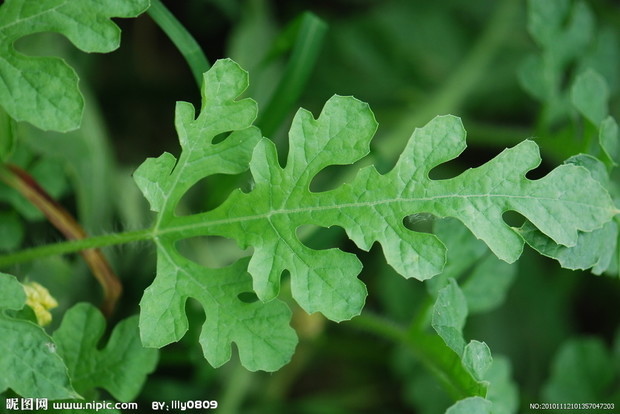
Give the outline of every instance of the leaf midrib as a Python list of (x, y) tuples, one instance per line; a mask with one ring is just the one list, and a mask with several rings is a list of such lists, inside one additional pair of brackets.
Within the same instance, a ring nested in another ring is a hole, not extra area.
[[(601, 210), (601, 214), (613, 214), (614, 212), (599, 206), (576, 200), (565, 200), (549, 197), (536, 197), (524, 195), (489, 194), (449, 194), (447, 195), (438, 195), (429, 197), (395, 198), (364, 202), (336, 204), (329, 206), (322, 205), (307, 207), (274, 209), (261, 214), (241, 216), (222, 219), (209, 220), (209, 216), (216, 215), (223, 206), (226, 211), (227, 202), (213, 210), (188, 216), (177, 216), (171, 221), (172, 225), (166, 225), (154, 228), (154, 236), (161, 236), (178, 233), (182, 234), (191, 230), (193, 235), (199, 230), (211, 227), (256, 220), (270, 220), (272, 216), (285, 215), (293, 215), (351, 208), (364, 208), (397, 203), (425, 203), (438, 200), (459, 198), (463, 199), (486, 198), (518, 199), (533, 200), (541, 202), (546, 201), (587, 207)], [(420, 211), (412, 211), (405, 214), (413, 214)]]
[[(65, 1), (53, 7), (33, 15), (31, 15), (25, 18), (21, 18), (4, 25), (0, 26), (0, 33), (10, 28), (23, 23), (23, 22), (27, 22), (32, 19), (36, 19), (45, 14), (54, 12), (56, 9), (61, 8), (66, 5), (69, 1)], [(36, 32), (26, 32), (31, 34), (33, 33), (38, 33)], [(16, 39), (11, 39), (14, 40)]]

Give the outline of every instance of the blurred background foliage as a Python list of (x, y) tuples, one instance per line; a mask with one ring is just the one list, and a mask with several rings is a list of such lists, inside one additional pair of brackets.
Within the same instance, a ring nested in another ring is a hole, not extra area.
[[(531, 179), (544, 174), (572, 154), (589, 150), (575, 138), (591, 127), (565, 106), (566, 90), (584, 65), (597, 69), (609, 87), (609, 113), (618, 115), (620, 7), (613, 0), (593, 0), (582, 3), (590, 11), (591, 25), (580, 22), (583, 41), (565, 40), (576, 47), (557, 70), (557, 90), (549, 95), (536, 88), (531, 62), (554, 48), (534, 39), (528, 29), (526, 2), (514, 0), (435, 1), (373, 0), (270, 1), (266, 0), (189, 0), (163, 2), (196, 38), (210, 61), (229, 56), (250, 72), (251, 87), (245, 94), (259, 101), (259, 108), (267, 107), (287, 66), (296, 27), (304, 13), (310, 12), (325, 24), (325, 34), (308, 52), (318, 54), (301, 95), (269, 134), (285, 152), (287, 127), (296, 107), (303, 106), (316, 114), (332, 94), (352, 95), (370, 104), (381, 126), (373, 142), (373, 159), (380, 171), (388, 171), (411, 133), (437, 115), (450, 113), (462, 117), (468, 136), (468, 148), (460, 158), (432, 171), (433, 178), (446, 178), (487, 161), (504, 148), (531, 137), (542, 147), (543, 165), (531, 174)], [(457, 278), (466, 292), (468, 280), (476, 278), (481, 293), (472, 282), (465, 338), (487, 342), (496, 362), (493, 375), (504, 378), (499, 392), (505, 405), (493, 412), (527, 412), (531, 401), (615, 402), (620, 407), (620, 284), (617, 276), (595, 276), (586, 271), (570, 271), (528, 249), (514, 266), (492, 261), (487, 249), (453, 223), (435, 221), (423, 214), (409, 219), (407, 225), (421, 231), (442, 231), (451, 248), (446, 274), (429, 284), (401, 278), (387, 266), (377, 246), (367, 253), (357, 250), (338, 229), (318, 229), (305, 243), (317, 248), (337, 247), (358, 253), (365, 264), (361, 278), (369, 287), (367, 311), (405, 327), (426, 319), (434, 297), (448, 276)], [(94, 234), (145, 228), (150, 224), (150, 212), (132, 182), (131, 173), (146, 157), (179, 152), (174, 125), (174, 104), (182, 99), (200, 107), (199, 90), (184, 58), (147, 14), (118, 22), (124, 32), (120, 50), (104, 55), (76, 53), (61, 36), (37, 35), (21, 40), (18, 47), (30, 53), (62, 55), (76, 68), (87, 103), (82, 128), (69, 134), (44, 133), (22, 125), (25, 138), (15, 150), (11, 160), (25, 167)], [(336, 324), (296, 309), (294, 323), (301, 340), (293, 361), (276, 374), (248, 373), (236, 360), (215, 371), (203, 358), (196, 338), (204, 313), (191, 300), (187, 306), (191, 329), (184, 339), (163, 349), (158, 370), (150, 376), (138, 402), (150, 407), (150, 401), (218, 399), (221, 413), (439, 413), (454, 403), (439, 381), (405, 345), (380, 336), (357, 321)], [(80, 258), (66, 255), (19, 265), (11, 272), (45, 284), (60, 303), (54, 320), (78, 300), (99, 301), (99, 289)], [(154, 247), (143, 242), (104, 249), (125, 287), (117, 318), (137, 313), (140, 297), (155, 275)], [(4, 226), (1, 249), (48, 243), (62, 238), (37, 212), (0, 188)], [(185, 200), (183, 208), (194, 212), (219, 205), (234, 185), (249, 186), (242, 178), (221, 176), (204, 181)], [(219, 237), (186, 242), (184, 251), (211, 266), (221, 266), (245, 254), (233, 242)], [(333, 167), (317, 178), (317, 189), (331, 188), (356, 169)], [(560, 23), (569, 26), (572, 18), (569, 14)]]

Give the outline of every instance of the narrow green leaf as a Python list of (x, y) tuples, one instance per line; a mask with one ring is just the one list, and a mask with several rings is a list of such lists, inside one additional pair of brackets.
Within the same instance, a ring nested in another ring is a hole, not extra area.
[(598, 127), (601, 122), (608, 116), (608, 107), (609, 93), (606, 81), (603, 77), (593, 70), (588, 70), (578, 76), (572, 86), (571, 91), (571, 100), (574, 106), (578, 109), (580, 113)]
[(447, 410), (445, 414), (491, 414), (493, 405), (489, 400), (479, 397), (471, 397), (458, 401)]
[(135, 17), (148, 7), (148, 0), (92, 0), (72, 1), (50, 0), (6, 0), (0, 7), (0, 45), (2, 58), (0, 62), (0, 75), (4, 81), (0, 85), (0, 103), (11, 117), (19, 121), (27, 121), (41, 129), (50, 130), (65, 131), (77, 128), (80, 123), (83, 104), (82, 97), (78, 89), (78, 78), (74, 70), (61, 59), (53, 57), (38, 57), (26, 56), (16, 51), (13, 45), (19, 39), (30, 34), (51, 31), (60, 33), (66, 37), (78, 48), (86, 52), (110, 52), (118, 47), (120, 39), (120, 29), (112, 22), (111, 17)]
[(450, 279), (448, 285), (440, 290), (434, 307), (432, 319), (432, 326), (439, 335), (452, 350), (462, 357), (466, 345), (462, 332), (468, 314), (466, 301), (465, 297), (454, 279)]
[(201, 47), (195, 39), (187, 30), (165, 6), (160, 0), (151, 0), (151, 4), (148, 13), (166, 34), (174, 44), (185, 59), (190, 68), (199, 88), (203, 78), (203, 73), (209, 69), (210, 65)]
[(281, 123), (291, 110), (303, 91), (315, 65), (322, 46), (327, 27), (326, 23), (314, 14), (307, 12), (300, 16), (295, 41), (291, 55), (282, 77), (273, 92), (272, 97), (257, 122), (263, 133), (269, 136), (276, 132)]
[(140, 342), (137, 316), (126, 319), (116, 325), (106, 346), (101, 347), (99, 343), (104, 332), (106, 323), (100, 311), (89, 304), (83, 303), (74, 306), (66, 312), (60, 326), (53, 334), (58, 354), (65, 360), (72, 380), (72, 384), (80, 394), (87, 395), (98, 387), (105, 389), (117, 399), (121, 401), (133, 401), (140, 391), (147, 375), (155, 369), (158, 357), (157, 350), (143, 348)]
[(57, 352), (54, 342), (41, 327), (29, 321), (16, 319), (7, 315), (5, 310), (20, 310), (25, 306), (26, 296), (22, 285), (11, 275), (0, 273), (0, 335), (1, 339), (0, 344), (0, 393), (10, 388), (22, 397), (40, 397), (52, 400), (76, 398), (81, 398), (72, 388), (65, 364)]

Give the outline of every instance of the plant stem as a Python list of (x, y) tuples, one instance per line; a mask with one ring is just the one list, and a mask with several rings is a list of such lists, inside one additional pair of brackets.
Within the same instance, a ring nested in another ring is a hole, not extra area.
[[(42, 212), (49, 221), (53, 225), (69, 240), (81, 240), (87, 238), (87, 234), (80, 224), (74, 219), (72, 215), (53, 199), (27, 172), (16, 166), (9, 165), (0, 168), (0, 179), (13, 188)], [(102, 311), (107, 316), (111, 316), (122, 291), (121, 282), (112, 270), (107, 260), (98, 249), (89, 248), (79, 251), (104, 291), (104, 297), (102, 305)]]
[(367, 312), (350, 320), (350, 324), (399, 344), (405, 345), (437, 378), (444, 386), (447, 392), (456, 400), (472, 396), (486, 396), (486, 386), (476, 381), (464, 368), (457, 354), (446, 346), (438, 335), (430, 335), (421, 331), (410, 331), (398, 326), (393, 322)]
[(151, 5), (147, 12), (151, 17), (167, 35), (184, 57), (190, 68), (199, 88), (201, 87), (204, 73), (210, 68), (209, 62), (197, 41), (166, 7), (162, 4), (160, 0), (151, 0)]
[(73, 253), (79, 252), (83, 250), (120, 244), (143, 240), (149, 240), (154, 238), (153, 229), (142, 230), (111, 234), (63, 242), (25, 249), (17, 252), (7, 254), (0, 256), (0, 268), (49, 256)]

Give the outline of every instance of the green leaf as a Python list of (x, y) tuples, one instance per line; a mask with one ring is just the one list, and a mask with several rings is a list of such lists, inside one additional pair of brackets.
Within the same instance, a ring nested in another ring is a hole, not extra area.
[(472, 340), (465, 346), (462, 358), (463, 364), (476, 379), (481, 380), (485, 378), (485, 375), (491, 366), (493, 361), (489, 347), (483, 342)]
[(448, 285), (440, 290), (434, 308), (432, 318), (432, 325), (435, 330), (442, 338), (448, 346), (460, 356), (462, 356), (466, 345), (462, 332), (468, 314), (466, 301), (465, 297), (454, 279), (450, 279)]
[[(110, 143), (110, 138), (106, 133), (100, 110), (95, 104), (87, 88), (81, 86), (83, 94), (89, 103), (85, 108), (81, 125), (79, 129), (68, 133), (44, 132), (34, 128), (28, 128), (22, 137), (31, 150), (49, 162), (53, 161), (56, 167), (63, 169), (54, 175), (51, 170), (48, 174), (38, 173), (39, 167), (31, 173), (37, 173), (39, 182), (44, 184), (48, 191), (53, 190), (49, 177), (62, 177), (66, 174), (75, 193), (78, 217), (80, 223), (89, 234), (96, 233), (109, 226), (111, 216), (113, 212), (111, 205), (117, 199), (118, 189), (113, 181), (114, 173), (114, 165)], [(127, 198), (123, 191), (122, 201)], [(59, 192), (53, 191), (56, 196)]]
[(567, 341), (562, 347), (554, 359), (551, 368), (551, 375), (543, 390), (543, 394), (546, 400), (552, 402), (599, 401), (609, 401), (608, 391), (612, 385), (615, 375), (613, 361), (609, 351), (599, 339), (592, 338)]
[(575, 60), (582, 59), (591, 43), (592, 38), (595, 33), (595, 23), (592, 13), (585, 2), (572, 2), (568, 0), (529, 0), (527, 10), (528, 30), (541, 49), (540, 54), (526, 58), (519, 69), (519, 79), (524, 88), (533, 96), (544, 103), (542, 118), (543, 125), (547, 126), (568, 114), (569, 106), (568, 97), (563, 87), (563, 82), (568, 65)]
[(618, 127), (617, 123), (613, 117), (609, 116), (604, 119), (600, 126), (599, 133), (599, 141), (603, 150), (610, 159), (617, 165), (620, 161), (620, 139), (618, 133)]
[(540, 44), (545, 45), (554, 41), (556, 36), (562, 29), (565, 17), (569, 11), (570, 4), (570, 0), (528, 0), (528, 29), (530, 33)]
[[(423, 332), (415, 332), (410, 335), (416, 337), (410, 340), (415, 343), (417, 349), (422, 351), (422, 355), (421, 360), (428, 364), (432, 371), (439, 373), (439, 378), (444, 384), (449, 394), (463, 398), (469, 396), (485, 396), (489, 385), (488, 381), (481, 381), (475, 378), (467, 367), (466, 368), (462, 362), (461, 356), (454, 352), (446, 343), (443, 339), (436, 335)], [(421, 355), (415, 352), (415, 355)]]
[(436, 298), (438, 290), (444, 287), (450, 278), (458, 279), (470, 268), (476, 264), (485, 254), (489, 254), (488, 247), (481, 241), (476, 238), (458, 219), (448, 218), (447, 219), (437, 220), (433, 223), (433, 232), (444, 244), (447, 250), (447, 260), (442, 272), (425, 283), (430, 293)]
[[(526, 221), (519, 231), (529, 245), (541, 254), (556, 260), (565, 268), (572, 269), (591, 269), (594, 274), (601, 274), (609, 268), (617, 245), (618, 226), (615, 221), (608, 222), (603, 227), (590, 232), (580, 232), (576, 244), (572, 246), (565, 246), (559, 245), (540, 232), (530, 223)], [(597, 159), (589, 155), (581, 154), (567, 160), (565, 164), (580, 166), (588, 169), (595, 180), (605, 186), (609, 185), (609, 178), (605, 165)]]
[(479, 397), (471, 397), (458, 401), (447, 410), (445, 414), (491, 414), (493, 404), (489, 400)]
[(519, 405), (519, 396), (517, 384), (512, 380), (510, 360), (501, 356), (494, 356), (492, 364), (485, 377), (489, 384), (488, 391), (486, 398), (493, 403), (492, 414), (509, 414), (516, 413)]
[(78, 78), (74, 70), (61, 59), (53, 57), (24, 56), (14, 48), (14, 43), (21, 38), (31, 34), (50, 31), (60, 33), (66, 37), (77, 47), (86, 52), (110, 52), (118, 47), (120, 40), (120, 30), (109, 18), (114, 17), (135, 17), (148, 7), (148, 0), (86, 0), (78, 1), (56, 0), (6, 0), (0, 7), (0, 47), (2, 58), (0, 62), (0, 75), (4, 81), (0, 84), (0, 102), (10, 116), (19, 121), (27, 121), (42, 129), (49, 130), (65, 131), (77, 128), (80, 123), (83, 101), (78, 88)]
[(29, 321), (17, 319), (7, 315), (6, 309), (17, 311), (25, 307), (26, 297), (23, 287), (14, 277), (0, 272), (0, 338), (0, 370), (3, 374), (0, 378), (0, 393), (10, 388), (18, 394), (24, 397), (43, 397), (51, 400), (75, 398), (81, 398), (73, 389), (70, 383), (67, 368), (57, 352), (54, 342), (41, 327)]
[(568, 0), (528, 0), (528, 30), (532, 36), (544, 50), (544, 59), (553, 67), (561, 67), (573, 58), (579, 56), (591, 40), (595, 26), (593, 15), (589, 8), (584, 2), (578, 1), (573, 3)]
[(467, 302), (469, 314), (487, 312), (496, 308), (503, 303), (509, 289), (517, 274), (517, 267), (499, 260), (495, 256), (489, 255), (479, 262), (473, 270), (471, 274), (462, 284), (462, 290)]
[(574, 82), (571, 89), (571, 100), (574, 106), (578, 109), (580, 113), (598, 127), (601, 122), (608, 116), (608, 107), (609, 93), (606, 81), (603, 77), (593, 70), (588, 70), (579, 75)]
[(547, 237), (542, 234), (527, 221), (521, 228), (521, 233), (529, 245), (541, 254), (554, 259), (558, 261), (564, 268), (576, 270), (584, 270), (592, 268), (593, 274), (602, 274), (610, 265), (618, 235), (618, 225), (613, 221), (606, 223), (603, 228), (590, 232), (584, 233), (580, 233), (577, 244), (571, 247), (562, 246), (555, 243)]
[(275, 371), (290, 361), (297, 342), (295, 331), (288, 325), (292, 314), (285, 304), (277, 300), (264, 304), (260, 301), (248, 302), (243, 300), (244, 295), (252, 295), (251, 280), (246, 272), (247, 260), (241, 260), (227, 268), (207, 269), (186, 259), (172, 249), (172, 244), (163, 243), (158, 246), (160, 253), (158, 260), (158, 277), (146, 291), (141, 302), (140, 328), (145, 346), (160, 347), (180, 339), (188, 329), (188, 322), (184, 313), (186, 299), (191, 296), (204, 306), (206, 317), (199, 340), (202, 346), (205, 358), (215, 367), (221, 366), (231, 358), (231, 343), (236, 342), (241, 362), (248, 370)]
[(250, 194), (234, 192), (222, 206), (205, 214), (177, 219), (179, 228), (192, 228), (192, 234), (213, 234), (236, 238), (243, 247), (250, 245), (256, 249), (248, 269), (254, 278), (254, 289), (263, 301), (277, 296), (280, 274), (286, 269), (291, 271), (293, 295), (307, 312), (320, 311), (332, 320), (344, 320), (356, 315), (363, 305), (364, 287), (354, 278), (360, 267), (359, 261), (352, 255), (334, 249), (319, 251), (308, 249), (296, 238), (295, 229), (302, 224), (313, 224), (325, 227), (340, 225), (360, 248), (367, 249), (376, 241), (380, 243), (389, 264), (402, 275), (423, 280), (440, 273), (445, 261), (445, 249), (436, 236), (409, 231), (402, 223), (402, 217), (419, 212), (429, 212), (436, 215), (457, 217), (501, 259), (513, 263), (522, 252), (523, 240), (502, 221), (502, 213), (507, 210), (515, 210), (533, 219), (539, 228), (560, 244), (575, 245), (578, 229), (593, 230), (609, 220), (615, 211), (608, 195), (602, 187), (592, 180), (585, 169), (563, 165), (540, 180), (528, 181), (523, 174), (540, 163), (537, 146), (529, 140), (507, 150), (488, 163), (452, 179), (437, 181), (428, 179), (428, 171), (437, 165), (457, 156), (464, 147), (464, 129), (456, 117), (438, 117), (422, 129), (417, 129), (394, 169), (385, 175), (379, 175), (373, 166), (362, 169), (354, 181), (332, 191), (312, 194), (308, 189), (312, 177), (327, 165), (352, 163), (364, 154), (375, 127), (374, 119), (368, 107), (355, 99), (336, 96), (328, 101), (319, 119), (315, 121), (306, 110), (298, 113), (292, 126), (289, 159), (285, 168), (278, 166), (275, 148), (268, 140), (262, 140), (255, 149), (251, 165), (256, 187)]
[[(191, 104), (178, 104), (176, 122), (183, 152), (178, 161), (169, 153), (147, 161), (135, 172), (135, 180), (158, 215), (151, 233), (158, 243), (159, 271), (155, 285), (159, 291), (182, 285), (191, 289), (174, 295), (173, 306), (163, 305), (155, 300), (143, 301), (143, 315), (166, 314), (169, 327), (164, 340), (149, 332), (158, 328), (159, 317), (149, 324), (142, 318), (143, 337), (152, 345), (160, 345), (179, 338), (185, 330), (181, 298), (196, 295), (198, 286), (173, 245), (179, 239), (211, 235), (234, 238), (242, 249), (252, 246), (254, 250), (247, 269), (253, 279), (253, 289), (261, 301), (270, 303), (279, 293), (282, 273), (289, 271), (293, 298), (309, 313), (320, 312), (334, 321), (347, 320), (359, 314), (364, 304), (367, 289), (357, 277), (362, 265), (355, 255), (336, 249), (317, 250), (304, 246), (295, 232), (302, 225), (341, 226), (360, 249), (369, 250), (376, 241), (380, 243), (388, 263), (403, 276), (424, 280), (442, 272), (447, 251), (437, 236), (408, 230), (403, 223), (404, 217), (418, 213), (458, 218), (502, 260), (513, 262), (520, 256), (525, 241), (503, 221), (502, 215), (507, 209), (519, 212), (557, 243), (569, 246), (575, 245), (580, 231), (592, 231), (609, 221), (616, 211), (609, 195), (584, 167), (562, 165), (541, 179), (527, 180), (525, 174), (540, 164), (539, 148), (530, 140), (504, 151), (491, 161), (451, 179), (432, 180), (427, 176), (431, 169), (458, 156), (465, 147), (465, 131), (459, 119), (452, 116), (437, 117), (423, 128), (415, 130), (401, 157), (391, 171), (381, 176), (373, 166), (361, 169), (353, 181), (330, 191), (312, 192), (308, 189), (315, 175), (328, 166), (354, 163), (367, 154), (377, 124), (368, 105), (350, 97), (333, 96), (325, 105), (318, 119), (303, 109), (296, 114), (289, 135), (289, 151), (286, 167), (280, 166), (275, 145), (258, 134), (250, 125), (256, 113), (255, 103), (246, 99), (234, 102), (247, 85), (247, 76), (232, 60), (219, 61), (205, 76), (202, 111), (195, 121)], [(218, 173), (240, 173), (246, 168), (252, 147), (250, 167), (255, 186), (250, 192), (235, 191), (219, 206), (207, 212), (184, 216), (174, 215), (177, 202), (193, 184), (206, 176)], [(213, 136), (234, 130), (222, 143), (212, 144)], [(196, 274), (207, 275), (213, 271), (197, 267)]]
[(64, 360), (67, 365), (73, 386), (81, 395), (88, 395), (97, 387), (103, 388), (120, 401), (133, 401), (140, 391), (147, 375), (155, 369), (158, 357), (157, 350), (143, 348), (140, 342), (137, 316), (126, 319), (116, 325), (106, 346), (100, 348), (99, 343), (105, 330), (105, 321), (99, 310), (88, 304), (82, 303), (74, 306), (66, 312), (60, 327), (53, 334), (58, 353)]
[(486, 375), (493, 362), (490, 349), (484, 342), (473, 340), (466, 344), (463, 334), (463, 330), (468, 314), (466, 298), (455, 280), (451, 278), (446, 286), (439, 291), (433, 310), (431, 325), (445, 343), (459, 358), (461, 367), (452, 365), (450, 370), (453, 376), (458, 373), (463, 367), (470, 376), (470, 381), (477, 383), (479, 387), (486, 390), (490, 384), (486, 380)]
[[(256, 104), (248, 99), (234, 100), (248, 86), (247, 73), (230, 59), (217, 62), (204, 76), (203, 89), (203, 105), (199, 115), (195, 120), (193, 107), (186, 103), (178, 103), (176, 114), (176, 125), (183, 151), (179, 160), (167, 153), (156, 159), (148, 159), (134, 174), (136, 182), (150, 203), (152, 210), (160, 212), (153, 231), (157, 235), (158, 259), (158, 274), (152, 286), (147, 289), (141, 302), (140, 328), (143, 342), (146, 346), (159, 347), (180, 339), (188, 329), (185, 313), (185, 303), (188, 297), (196, 298), (205, 308), (206, 318), (200, 339), (206, 359), (214, 366), (220, 366), (231, 358), (231, 342), (237, 343), (242, 365), (251, 370), (275, 371), (289, 361), (298, 340), (289, 324), (291, 313), (285, 304), (277, 300), (268, 303), (243, 301), (241, 297), (252, 290), (250, 277), (246, 273), (247, 261), (240, 261), (227, 268), (211, 269), (200, 266), (184, 257), (176, 250), (175, 241), (188, 235), (187, 231), (179, 231), (174, 226), (178, 219), (174, 214), (176, 205), (187, 190), (202, 178), (217, 173), (235, 174), (247, 170), (252, 148), (261, 137), (257, 129), (249, 128), (256, 116)], [(217, 144), (210, 143), (216, 135), (234, 130), (224, 141)]]

